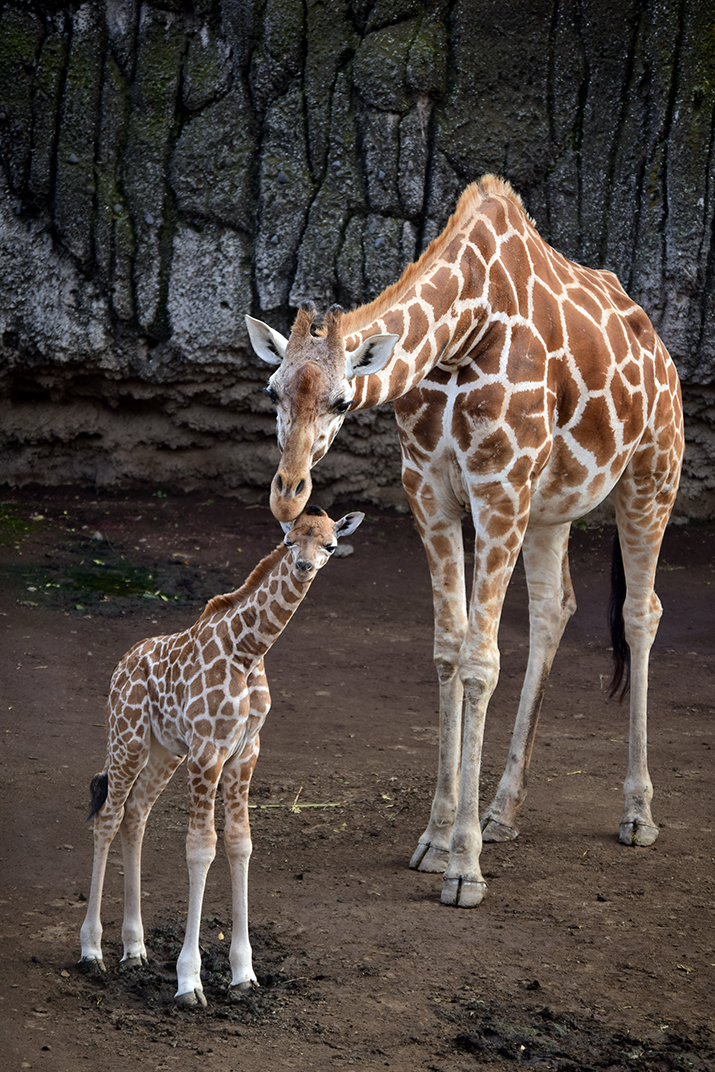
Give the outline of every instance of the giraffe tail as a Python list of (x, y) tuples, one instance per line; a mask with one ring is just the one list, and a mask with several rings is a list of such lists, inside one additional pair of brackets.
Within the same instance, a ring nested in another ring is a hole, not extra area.
[(630, 651), (626, 638), (623, 611), (627, 588), (621, 548), (618, 533), (615, 534), (613, 547), (611, 577), (611, 595), (609, 607), (609, 623), (612, 643), (613, 659), (613, 674), (610, 684), (609, 695), (612, 699), (617, 693), (621, 703), (630, 689)]
[(108, 773), (104, 771), (95, 775), (91, 781), (90, 786), (90, 791), (91, 795), (89, 811), (87, 817), (87, 821), (93, 819), (106, 801), (108, 793)]

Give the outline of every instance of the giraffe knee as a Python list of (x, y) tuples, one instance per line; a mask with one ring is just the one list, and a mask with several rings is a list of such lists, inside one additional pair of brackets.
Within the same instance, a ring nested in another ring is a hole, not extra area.
[(499, 672), (498, 667), (487, 665), (477, 667), (473, 666), (459, 668), (466, 701), (476, 706), (484, 697), (489, 698), (496, 687)]
[(434, 663), (440, 685), (445, 685), (452, 681), (458, 671), (459, 659), (457, 654), (453, 655), (440, 653), (434, 656)]

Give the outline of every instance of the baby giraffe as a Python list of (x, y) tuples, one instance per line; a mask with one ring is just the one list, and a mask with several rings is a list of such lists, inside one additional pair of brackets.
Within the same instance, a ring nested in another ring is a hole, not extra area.
[(141, 910), (141, 846), (149, 811), (183, 759), (187, 759), (190, 796), (190, 813), (186, 852), (190, 880), (185, 940), (177, 963), (177, 1002), (188, 1005), (206, 1005), (200, 974), (199, 929), (206, 877), (216, 849), (214, 810), (218, 784), (222, 778), (225, 808), (225, 844), (232, 880), (231, 991), (257, 985), (248, 933), (247, 886), (251, 841), (248, 814), (249, 783), (259, 754), (259, 732), (271, 706), (263, 659), (307, 593), (314, 576), (336, 550), (338, 538), (355, 532), (365, 514), (353, 512), (334, 523), (322, 509), (308, 506), (295, 522), (284, 524), (285, 540), (262, 560), (239, 590), (212, 598), (198, 620), (186, 631), (142, 640), (123, 657), (113, 673), (107, 707), (108, 744), (105, 769), (92, 780), (90, 818), (94, 816), (94, 859), (87, 913), (81, 929), (81, 966), (104, 972), (101, 945), (101, 898), (109, 847), (118, 830), (121, 834), (124, 864), (123, 966), (146, 963)]

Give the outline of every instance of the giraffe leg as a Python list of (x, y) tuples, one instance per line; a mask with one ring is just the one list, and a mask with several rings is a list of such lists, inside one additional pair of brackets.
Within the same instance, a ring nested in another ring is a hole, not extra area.
[(249, 676), (245, 702), (249, 704), (248, 723), (245, 733), (248, 743), (240, 754), (228, 761), (224, 769), (223, 783), (225, 814), (225, 846), (230, 865), (232, 886), (232, 938), (229, 957), (232, 971), (231, 993), (235, 995), (259, 985), (254, 972), (248, 926), (248, 872), (252, 847), (248, 808), (248, 797), (251, 778), (260, 750), (259, 731), (270, 709), (270, 696), (262, 659)]
[(454, 509), (452, 517), (436, 516), (420, 502), (414, 502), (413, 512), (426, 550), (432, 583), (435, 622), (434, 645), (434, 659), (439, 681), (439, 752), (437, 781), (428, 824), (408, 865), (413, 869), (431, 873), (444, 873), (449, 857), (449, 843), (458, 801), (462, 722), (463, 686), (459, 674), (459, 657), (467, 626), (467, 617), (463, 562), (463, 544), (460, 512)]
[(200, 749), (198, 755), (190, 754), (187, 765), (191, 800), (189, 826), (186, 842), (186, 856), (189, 875), (189, 894), (185, 938), (177, 963), (177, 990), (174, 1000), (183, 1005), (206, 1005), (201, 978), (201, 959), (199, 947), (201, 912), (207, 874), (215, 855), (217, 838), (214, 819), (216, 793), (225, 758), (218, 748), (208, 741), (199, 741)]
[(149, 758), (136, 780), (126, 802), (120, 832), (122, 842), (124, 871), (124, 916), (122, 934), (124, 951), (120, 967), (125, 969), (146, 963), (147, 959), (141, 914), (141, 852), (146, 823), (151, 809), (184, 757), (170, 753), (152, 736)]
[(106, 971), (101, 948), (102, 929), (101, 920), (101, 905), (106, 866), (110, 847), (122, 821), (123, 813), (123, 802), (109, 795), (94, 821), (94, 855), (90, 890), (85, 918), (80, 931), (81, 953), (79, 964), (84, 970), (92, 972), (102, 972)]
[(670, 498), (644, 495), (644, 483), (653, 482), (639, 480), (635, 466), (630, 465), (614, 492), (619, 539), (626, 582), (626, 594), (622, 612), (626, 641), (630, 650), (630, 715), (628, 768), (624, 788), (624, 809), (619, 829), (619, 840), (626, 845), (651, 846), (658, 837), (658, 830), (652, 818), (651, 805), (653, 790), (647, 763), (647, 702), (649, 655), (662, 612), (661, 604), (653, 588), (658, 556), (674, 493)]
[(252, 744), (252, 751), (226, 764), (223, 781), (225, 809), (225, 846), (231, 871), (232, 891), (232, 937), (230, 951), (230, 961), (232, 973), (231, 992), (240, 992), (259, 985), (253, 968), (248, 926), (248, 872), (252, 848), (248, 812), (248, 796), (250, 781), (258, 756), (260, 744), (257, 735)]
[(133, 747), (118, 747), (110, 723), (109, 758), (107, 770), (107, 797), (94, 818), (94, 851), (92, 875), (86, 915), (80, 932), (81, 946), (80, 964), (87, 971), (105, 971), (101, 948), (102, 927), (100, 918), (103, 887), (109, 850), (113, 840), (123, 820), (127, 798), (146, 761), (149, 749), (145, 733), (132, 740)]
[(522, 543), (528, 517), (528, 490), (524, 489), (515, 500), (507, 487), (496, 485), (489, 489), (479, 488), (473, 502), (473, 514), (476, 534), (474, 574), (468, 628), (459, 657), (459, 674), (464, 690), (464, 718), (458, 804), (449, 845), (449, 859), (444, 873), (441, 903), (466, 908), (475, 907), (483, 900), (487, 887), (480, 868), (482, 836), (479, 818), (479, 789), (483, 734), (488, 704), (498, 680), (499, 668), (498, 630), (505, 593)]
[(527, 529), (523, 545), (523, 554), (529, 595), (530, 637), (529, 659), (505, 769), (494, 798), (481, 818), (483, 840), (489, 842), (509, 841), (517, 837), (516, 815), (526, 795), (526, 784), (531, 754), (541, 707), (550, 669), (567, 622), (576, 609), (576, 604), (568, 566), (568, 543), (570, 524)]

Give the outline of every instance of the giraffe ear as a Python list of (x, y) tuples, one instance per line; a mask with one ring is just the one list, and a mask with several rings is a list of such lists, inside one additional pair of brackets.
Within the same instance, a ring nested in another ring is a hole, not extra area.
[(347, 536), (353, 533), (359, 526), (365, 518), (365, 514), (361, 512), (353, 512), (346, 515), (335, 523), (335, 534), (336, 538)]
[(399, 338), (396, 334), (379, 334), (371, 336), (364, 340), (357, 350), (346, 353), (346, 369), (347, 377), (350, 381), (357, 375), (362, 376), (378, 372), (385, 367)]
[(287, 344), (285, 337), (264, 323), (246, 314), (245, 320), (252, 346), (256, 354), (269, 365), (276, 366), (280, 364), (284, 356)]

